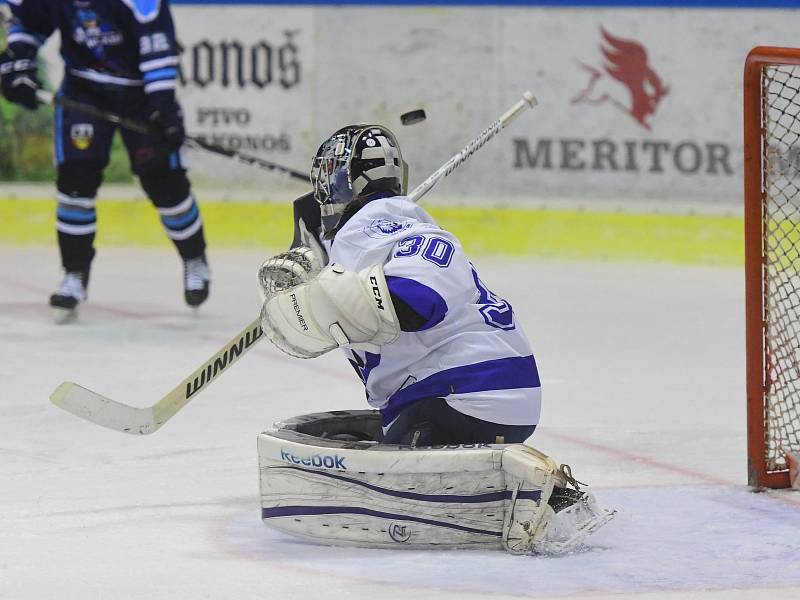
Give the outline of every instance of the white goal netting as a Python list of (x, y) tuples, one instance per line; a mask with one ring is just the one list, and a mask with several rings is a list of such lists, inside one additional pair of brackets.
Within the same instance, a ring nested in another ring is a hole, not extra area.
[(764, 251), (765, 350), (766, 360), (765, 430), (766, 434), (765, 459), (769, 471), (786, 469), (785, 450), (800, 451), (800, 66), (776, 65), (763, 68), (763, 147), (765, 154), (763, 183), (765, 200), (763, 209)]

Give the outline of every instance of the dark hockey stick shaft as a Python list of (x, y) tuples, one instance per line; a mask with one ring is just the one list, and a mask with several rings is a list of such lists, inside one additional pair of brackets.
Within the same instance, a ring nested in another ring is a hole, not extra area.
[[(144, 134), (156, 134), (157, 132), (150, 124), (133, 119), (108, 111), (104, 110), (92, 105), (40, 90), (36, 97), (43, 103), (59, 105), (118, 125), (129, 130)], [(215, 154), (224, 156), (271, 171), (283, 173), (291, 177), (309, 183), (309, 175), (285, 166), (250, 155), (231, 150), (209, 142), (200, 137), (187, 135), (186, 139), (189, 144)]]
[(251, 164), (267, 170), (276, 171), (283, 173), (295, 179), (310, 183), (310, 178), (309, 174), (305, 173), (250, 155), (231, 150), (209, 142), (200, 137), (186, 135), (186, 139), (192, 144), (207, 151), (234, 159), (247, 164)]

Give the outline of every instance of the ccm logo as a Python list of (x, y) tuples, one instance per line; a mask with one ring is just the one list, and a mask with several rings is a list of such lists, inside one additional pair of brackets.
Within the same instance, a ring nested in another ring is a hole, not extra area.
[(381, 310), (385, 310), (384, 308), (381, 294), (377, 279), (374, 275), (370, 277), (370, 282), (372, 285), (372, 290), (374, 298), (376, 302), (377, 307)]

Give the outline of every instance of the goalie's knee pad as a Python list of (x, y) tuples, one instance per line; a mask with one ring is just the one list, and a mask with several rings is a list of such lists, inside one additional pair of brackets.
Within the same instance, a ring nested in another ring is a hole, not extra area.
[(548, 502), (560, 475), (554, 462), (542, 453), (521, 445), (478, 444), (426, 447), (391, 446), (373, 443), (381, 424), (378, 411), (336, 411), (293, 418), (258, 436), (262, 514), (264, 523), (279, 530), (323, 543), (391, 548), (502, 548), (515, 553), (533, 553), (547, 551), (546, 541), (555, 521), (553, 508)]

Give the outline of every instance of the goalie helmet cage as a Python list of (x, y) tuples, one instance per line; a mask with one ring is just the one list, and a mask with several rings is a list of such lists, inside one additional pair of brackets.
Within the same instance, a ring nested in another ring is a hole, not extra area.
[(785, 488), (791, 485), (785, 451), (800, 451), (800, 49), (756, 47), (747, 56), (744, 75), (745, 264), (746, 286), (747, 403), (748, 425), (748, 481), (754, 487)]

